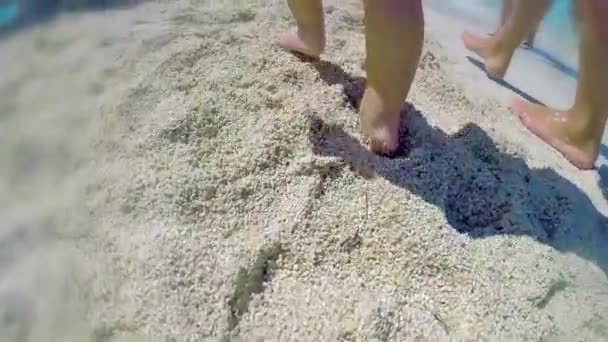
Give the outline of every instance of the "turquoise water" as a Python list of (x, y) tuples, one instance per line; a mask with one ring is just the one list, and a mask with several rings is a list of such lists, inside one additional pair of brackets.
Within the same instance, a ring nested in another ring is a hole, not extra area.
[[(554, 28), (563, 29), (563, 25), (571, 25), (571, 17), (573, 5), (572, 0), (555, 0), (553, 4), (550, 12), (545, 19), (545, 24)], [(496, 10), (500, 10), (502, 4), (502, 0), (486, 0), (482, 2), (484, 2), (487, 7), (492, 8)], [(466, 6), (468, 2), (472, 5), (478, 1), (473, 0), (465, 1), (459, 1)], [(526, 1), (532, 1), (530, 0), (523, 0)]]
[(573, 12), (573, 6), (572, 1), (568, 0), (559, 0), (554, 3), (552, 10), (549, 14), (546, 20), (550, 25), (560, 25), (566, 23), (571, 23), (571, 15)]
[(11, 25), (16, 19), (18, 12), (17, 2), (12, 2), (5, 6), (0, 6), (0, 28), (6, 26)]

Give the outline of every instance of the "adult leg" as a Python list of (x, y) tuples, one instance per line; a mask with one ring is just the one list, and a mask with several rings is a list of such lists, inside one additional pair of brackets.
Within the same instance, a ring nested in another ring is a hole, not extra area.
[(365, 18), (367, 87), (363, 97), (360, 109), (360, 116), (363, 133), (369, 141), (369, 149), (379, 154), (390, 154), (398, 147), (399, 125), (399, 115), (409, 91), (416, 72), (422, 49), (424, 34), (424, 19), (421, 0), (364, 0), (365, 10)]
[(535, 30), (550, 7), (552, 0), (526, 0), (514, 2), (515, 7), (505, 24), (501, 26), (494, 36), (490, 37), (481, 37), (465, 31), (462, 37), (464, 43), (466, 47), (484, 59), (485, 65), (489, 76), (493, 78), (503, 78), (507, 70), (514, 53), (517, 48), (526, 38), (529, 34)]
[(288, 4), (297, 24), (297, 33), (287, 33), (282, 35), (279, 39), (279, 45), (288, 50), (298, 52), (316, 58), (323, 52), (325, 45), (325, 38), (324, 17), (322, 5), (322, 0), (288, 0)]
[(581, 18), (580, 71), (575, 101), (571, 109), (567, 111), (561, 111), (528, 103), (520, 99), (513, 100), (512, 108), (519, 116), (523, 124), (533, 133), (557, 150), (574, 165), (581, 169), (589, 169), (593, 168), (598, 155), (604, 130), (608, 116), (608, 58), (608, 24), (605, 20), (608, 16), (608, 2), (604, 0), (578, 0), (578, 8)]

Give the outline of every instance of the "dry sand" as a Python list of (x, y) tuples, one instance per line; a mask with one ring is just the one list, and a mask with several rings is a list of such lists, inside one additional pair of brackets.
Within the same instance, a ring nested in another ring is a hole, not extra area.
[(355, 104), (364, 85), (362, 11), (358, 0), (326, 1), (329, 46), (323, 62), (307, 63), (274, 47), (274, 36), (293, 25), (284, 1), (192, 1), (150, 2), (130, 9), (67, 15), (0, 41), (0, 154), (2, 219), (0, 234), (0, 329), (7, 341), (294, 341), (523, 340), (608, 341), (608, 206), (597, 184), (597, 173), (577, 171), (524, 130), (504, 105), (508, 92), (488, 80), (466, 60), (448, 20), (429, 9), (425, 49), (409, 102), (404, 108), (403, 147), (398, 158), (390, 160), (372, 156), (360, 145)]

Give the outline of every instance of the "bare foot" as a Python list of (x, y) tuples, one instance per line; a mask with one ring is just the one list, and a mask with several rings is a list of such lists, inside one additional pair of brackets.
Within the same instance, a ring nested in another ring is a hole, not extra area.
[(500, 50), (497, 43), (497, 39), (492, 34), (492, 37), (480, 37), (465, 31), (461, 37), (466, 48), (484, 59), (487, 74), (491, 78), (500, 79), (504, 78), (505, 75), (511, 60), (511, 55)]
[(572, 113), (554, 110), (546, 107), (529, 103), (521, 99), (517, 98), (512, 101), (511, 109), (516, 113), (523, 124), (534, 134), (559, 152), (571, 163), (578, 168), (584, 170), (594, 169), (594, 165), (599, 153), (599, 144), (591, 137), (585, 134), (573, 134)]
[(301, 38), (298, 34), (292, 33), (285, 33), (279, 37), (278, 45), (283, 48), (290, 51), (300, 53), (312, 58), (318, 59), (323, 50), (324, 46), (324, 38), (306, 39)]
[(379, 155), (390, 156), (397, 150), (399, 142), (398, 139), (398, 131), (391, 127), (383, 127), (372, 130), (374, 131), (367, 134), (369, 140), (368, 143), (368, 149), (372, 152)]
[(384, 119), (381, 121), (379, 120), (372, 124), (363, 124), (363, 133), (367, 139), (367, 145), (369, 150), (374, 153), (379, 155), (390, 156), (397, 150), (399, 143), (399, 133), (400, 119), (398, 114), (396, 117), (389, 120)]
[[(522, 48), (525, 49), (529, 49), (533, 48), (533, 42), (529, 40), (525, 40), (521, 45)], [(493, 37), (497, 34), (493, 32), (494, 33), (488, 33), (488, 36)], [(468, 35), (472, 35), (473, 34), (467, 33)]]

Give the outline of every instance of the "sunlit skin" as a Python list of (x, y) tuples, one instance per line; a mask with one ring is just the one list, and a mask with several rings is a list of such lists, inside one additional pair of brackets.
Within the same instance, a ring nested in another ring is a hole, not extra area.
[[(360, 106), (361, 129), (369, 142), (369, 149), (378, 154), (391, 154), (398, 146), (400, 119), (399, 113), (409, 92), (421, 54), (424, 34), (424, 21), (421, 0), (364, 0), (365, 18), (367, 87)], [(297, 24), (297, 32), (282, 35), (279, 39), (279, 45), (286, 49), (302, 53), (317, 59), (323, 51), (325, 44), (325, 33), (321, 0), (289, 0), (288, 3)]]
[[(581, 169), (592, 169), (598, 156), (602, 138), (608, 115), (608, 40), (608, 2), (604, 0), (578, 0), (576, 8), (580, 25), (580, 47), (579, 51), (580, 71), (575, 101), (569, 110), (560, 110), (529, 103), (519, 98), (514, 99), (511, 106), (522, 122), (531, 132), (558, 151), (575, 166)], [(551, 1), (543, 0), (518, 1), (511, 16), (494, 37), (482, 38), (465, 32), (462, 37), (466, 47), (484, 58), (490, 77), (502, 78), (507, 70), (514, 51), (522, 40), (537, 26), (549, 9)]]
[[(466, 48), (474, 52), (484, 59), (487, 72), (490, 77), (498, 79), (502, 79), (505, 75), (515, 51), (530, 34), (536, 30), (551, 5), (552, 0), (525, 0), (512, 3), (515, 7), (511, 8), (510, 15), (499, 28), (494, 35), (489, 37), (485, 36), (481, 37), (465, 31), (462, 38)], [(503, 0), (510, 3), (512, 0)]]
[[(424, 33), (424, 18), (420, 0), (364, 0), (368, 83), (360, 108), (362, 130), (369, 140), (369, 149), (380, 154), (389, 154), (398, 147), (399, 112), (408, 94), (420, 57)], [(597, 158), (608, 113), (608, 97), (605, 93), (608, 88), (608, 32), (608, 1), (598, 0), (578, 0), (577, 9), (581, 25), (580, 62), (580, 72), (575, 103), (569, 110), (564, 111), (531, 104), (519, 99), (513, 99), (512, 108), (529, 130), (558, 151), (575, 166), (582, 169), (592, 169)], [(466, 47), (483, 58), (489, 76), (500, 79), (504, 77), (517, 47), (536, 30), (551, 5), (552, 0), (533, 0), (512, 2), (508, 0), (512, 6), (511, 14), (493, 37), (480, 37), (467, 32), (462, 35)], [(297, 31), (280, 36), (279, 43), (283, 48), (318, 58), (322, 53), (325, 46), (325, 35), (322, 0), (288, 0), (289, 6), (297, 23)]]
[[(507, 21), (513, 12), (513, 8), (514, 8), (516, 4), (516, 0), (503, 0), (503, 6), (501, 14), (501, 19), (500, 26), (503, 26)], [(523, 46), (524, 48), (533, 47), (535, 40), (536, 34), (538, 27), (532, 32), (528, 35), (524, 42)]]

